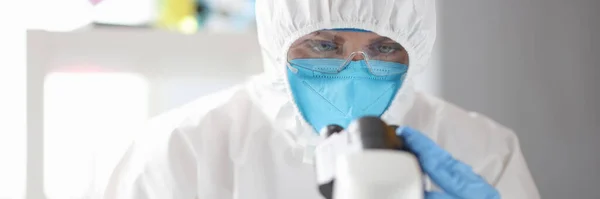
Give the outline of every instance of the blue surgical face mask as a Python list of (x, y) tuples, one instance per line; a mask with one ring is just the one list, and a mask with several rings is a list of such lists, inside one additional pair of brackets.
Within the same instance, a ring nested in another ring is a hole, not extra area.
[[(294, 99), (302, 115), (317, 132), (324, 127), (331, 124), (337, 124), (346, 128), (352, 120), (365, 116), (381, 116), (389, 105), (402, 85), (408, 66), (400, 63), (374, 60), (364, 61), (350, 61), (346, 67), (337, 74), (326, 73), (319, 69), (337, 69), (344, 60), (334, 59), (296, 59), (289, 61), (289, 65), (287, 72), (289, 82)], [(311, 66), (314, 68), (299, 67), (295, 66)], [(372, 71), (377, 71), (379, 75), (374, 75)]]

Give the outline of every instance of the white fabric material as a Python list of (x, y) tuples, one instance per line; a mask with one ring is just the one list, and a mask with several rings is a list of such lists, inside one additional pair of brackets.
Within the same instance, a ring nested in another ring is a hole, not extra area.
[[(252, 78), (242, 85), (200, 99), (192, 103), (153, 119), (140, 134), (115, 170), (106, 191), (106, 198), (175, 198), (296, 199), (321, 198), (318, 192), (312, 161), (315, 146), (323, 139), (309, 127), (299, 113), (292, 99), (284, 72), (287, 50), (293, 41), (306, 34), (320, 29), (343, 28), (358, 28), (372, 31), (395, 40), (404, 46), (409, 55), (409, 71), (403, 86), (382, 118), (390, 124), (408, 125), (425, 133), (458, 159), (470, 165), (501, 192), (503, 198), (540, 198), (521, 152), (517, 138), (513, 132), (483, 116), (467, 112), (436, 98), (413, 91), (412, 79), (429, 63), (435, 35), (435, 11), (434, 0), (257, 0), (256, 10), (260, 43), (262, 47), (266, 73)], [(429, 181), (425, 188), (435, 189)]]

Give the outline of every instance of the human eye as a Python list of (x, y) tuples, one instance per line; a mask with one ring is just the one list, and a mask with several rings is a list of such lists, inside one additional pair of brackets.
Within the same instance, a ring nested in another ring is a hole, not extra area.
[(337, 51), (338, 49), (338, 47), (334, 42), (322, 40), (310, 40), (308, 43), (311, 49), (316, 52), (324, 52)]
[(393, 43), (384, 44), (386, 43), (382, 44), (379, 44), (375, 46), (375, 50), (379, 53), (386, 54), (391, 54), (395, 52), (400, 51), (403, 49), (399, 44)]

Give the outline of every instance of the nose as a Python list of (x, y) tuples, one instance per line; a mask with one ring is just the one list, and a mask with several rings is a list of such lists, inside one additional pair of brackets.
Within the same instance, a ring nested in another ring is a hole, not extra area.
[(351, 54), (352, 58), (352, 61), (355, 61), (364, 60), (365, 58), (364, 54), (361, 52), (355, 52)]

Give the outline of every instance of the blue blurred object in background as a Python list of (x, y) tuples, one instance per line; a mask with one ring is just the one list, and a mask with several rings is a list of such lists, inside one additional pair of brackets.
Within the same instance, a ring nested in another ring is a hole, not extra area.
[(253, 30), (255, 18), (255, 0), (197, 0), (197, 4), (205, 6), (205, 13), (198, 13), (199, 18), (206, 16), (205, 20), (200, 21), (203, 28), (209, 31), (228, 31), (241, 32), (251, 30)]

